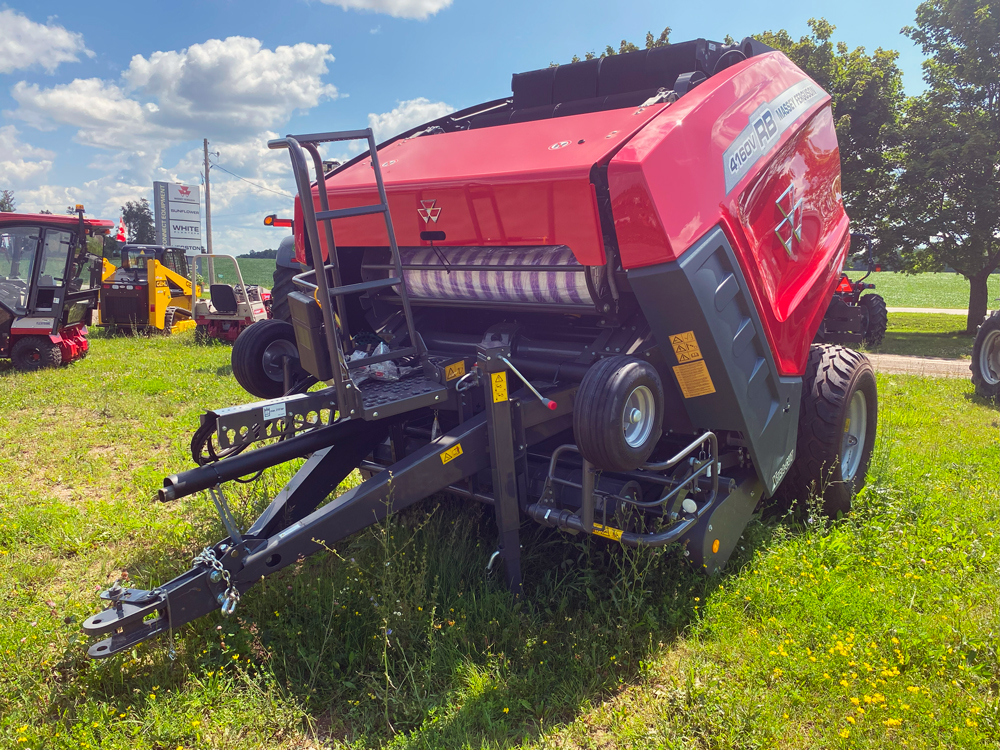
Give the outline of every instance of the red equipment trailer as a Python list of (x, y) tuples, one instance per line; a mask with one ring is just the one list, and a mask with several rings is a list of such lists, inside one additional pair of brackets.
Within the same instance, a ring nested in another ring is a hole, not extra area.
[[(103, 239), (114, 227), (113, 222), (84, 218), (84, 206), (76, 205), (77, 216), (46, 214), (0, 213), (0, 356), (10, 358), (17, 369), (27, 371), (67, 364), (84, 357), (88, 350), (87, 325), (100, 293)], [(88, 240), (96, 246), (88, 247)]]
[[(234, 373), (247, 389), (257, 393), (270, 377), (284, 395), (245, 406), (207, 412), (191, 444), (198, 468), (164, 479), (162, 502), (209, 489), (230, 535), (198, 555), (190, 571), (152, 592), (117, 588), (103, 594), (110, 607), (84, 623), (86, 633), (110, 636), (90, 648), (91, 656), (106, 657), (218, 608), (228, 615), (255, 581), (441, 490), (494, 506), (498, 529), (497, 550), (513, 592), (521, 588), (519, 527), (527, 522), (605, 537), (633, 547), (681, 543), (693, 565), (712, 574), (726, 563), (759, 501), (779, 492), (800, 499), (815, 491), (831, 516), (846, 511), (864, 480), (875, 438), (877, 395), (873, 369), (863, 356), (838, 345), (815, 343), (851, 242), (841, 197), (839, 155), (828, 95), (783, 55), (749, 38), (736, 46), (701, 40), (517, 74), (511, 95), (435, 120), (376, 147), (371, 130), (289, 136), (269, 145), (288, 150), (299, 191), (293, 222), (299, 261), (307, 266), (287, 300), (293, 323), (265, 320), (246, 329), (233, 348)], [(220, 483), (305, 455), (308, 460), (250, 528), (242, 531), (229, 512)], [(325, 168), (318, 145), (354, 139), (366, 140), (368, 151), (330, 172)], [(356, 468), (366, 480), (324, 505), (327, 496)]]

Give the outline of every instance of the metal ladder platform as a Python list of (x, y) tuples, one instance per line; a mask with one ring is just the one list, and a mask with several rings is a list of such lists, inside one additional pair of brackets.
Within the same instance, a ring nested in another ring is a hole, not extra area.
[[(360, 385), (354, 383), (350, 373), (359, 367), (415, 356), (426, 366), (426, 349), (416, 331), (372, 129), (287, 136), (267, 142), (270, 149), (288, 149), (303, 216), (304, 229), (311, 249), (312, 270), (295, 276), (293, 280), (297, 286), (312, 293), (322, 309), (325, 336), (340, 413), (372, 421), (444, 401), (447, 396), (447, 388), (426, 375), (416, 374), (391, 382), (369, 380)], [(405, 319), (408, 345), (388, 352), (349, 361), (346, 357), (353, 351), (345, 297), (392, 287), (398, 293)], [(333, 229), (334, 220), (381, 213), (384, 220), (391, 254), (392, 272), (388, 278), (344, 285), (341, 280), (340, 265)], [(330, 209), (323, 163), (317, 144), (355, 140), (365, 140), (379, 195), (379, 204)], [(306, 152), (311, 158), (321, 210), (316, 211), (312, 191), (312, 182)], [(319, 223), (328, 253), (324, 262)]]

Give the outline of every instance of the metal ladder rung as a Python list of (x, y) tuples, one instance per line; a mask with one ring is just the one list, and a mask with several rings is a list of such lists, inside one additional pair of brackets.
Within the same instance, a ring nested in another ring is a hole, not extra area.
[(402, 349), (394, 350), (381, 354), (364, 357), (347, 363), (349, 370), (394, 359), (410, 356), (417, 354), (416, 348), (411, 346)]
[(401, 279), (397, 277), (392, 277), (384, 279), (380, 279), (337, 287), (330, 290), (331, 296), (339, 296), (365, 292), (389, 287), (397, 285), (401, 283)]
[(384, 204), (369, 205), (315, 212), (317, 221), (346, 218), (386, 212), (387, 208)]

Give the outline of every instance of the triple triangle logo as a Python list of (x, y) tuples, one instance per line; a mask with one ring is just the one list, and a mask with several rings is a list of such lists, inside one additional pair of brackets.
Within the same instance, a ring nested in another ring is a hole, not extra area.
[(439, 217), (442, 210), (440, 207), (436, 207), (436, 200), (421, 200), (420, 203), (422, 207), (417, 209), (418, 215), (424, 220), (425, 224), (432, 222), (437, 223)]

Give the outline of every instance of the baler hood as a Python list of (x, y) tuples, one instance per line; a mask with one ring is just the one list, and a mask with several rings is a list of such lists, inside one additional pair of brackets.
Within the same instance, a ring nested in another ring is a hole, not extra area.
[[(524, 246), (567, 245), (583, 265), (603, 265), (606, 259), (591, 172), (595, 165), (605, 164), (624, 143), (668, 105), (661, 102), (653, 105), (511, 124), (504, 126), (425, 135), (393, 141), (378, 151), (397, 240), (401, 246), (430, 245), (419, 236), (426, 231), (443, 232), (446, 239), (434, 243), (443, 246)], [(378, 203), (376, 184), (368, 159), (349, 166), (326, 178), (331, 209)], [(365, 216), (338, 221), (335, 229), (338, 246), (379, 246), (387, 243), (381, 216)], [(301, 233), (300, 209), (297, 205), (295, 228)], [(314, 203), (319, 210), (317, 187), (313, 188)]]

